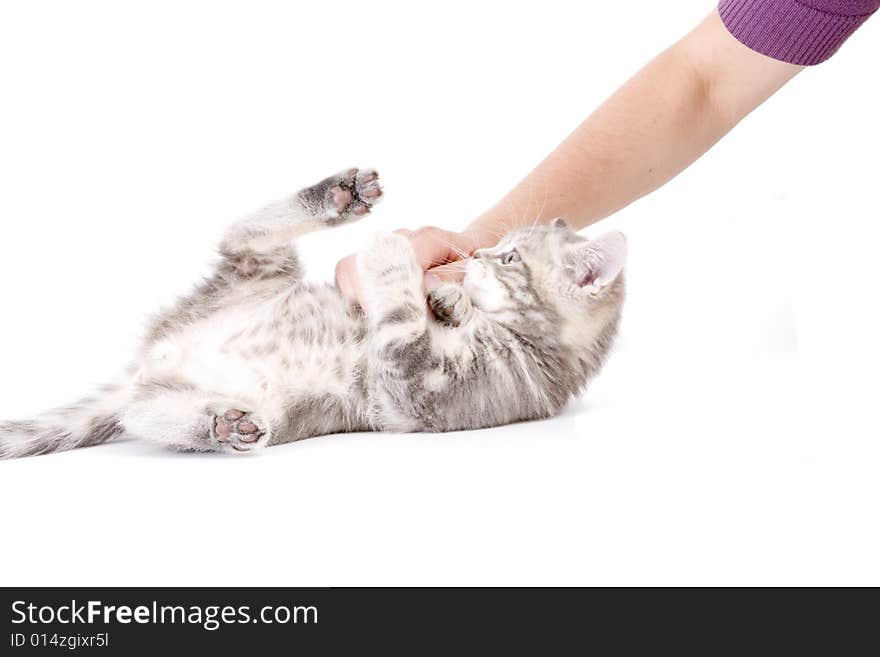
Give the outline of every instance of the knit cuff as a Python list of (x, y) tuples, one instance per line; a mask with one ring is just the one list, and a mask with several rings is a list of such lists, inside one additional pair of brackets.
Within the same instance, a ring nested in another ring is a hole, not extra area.
[(723, 22), (731, 34), (738, 40), (753, 50), (775, 59), (799, 65), (815, 65), (831, 57), (843, 43), (873, 12), (861, 15), (838, 15), (814, 9), (796, 0), (720, 0), (718, 9)]

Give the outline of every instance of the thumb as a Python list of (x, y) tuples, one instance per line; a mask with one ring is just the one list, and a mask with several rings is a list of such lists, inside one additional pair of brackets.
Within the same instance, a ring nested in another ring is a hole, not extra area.
[(464, 234), (448, 231), (436, 227), (428, 226), (415, 231), (400, 230), (396, 232), (404, 235), (409, 239), (417, 259), (421, 267), (426, 270), (436, 265), (442, 265), (456, 261), (471, 254), (478, 246), (472, 237)]

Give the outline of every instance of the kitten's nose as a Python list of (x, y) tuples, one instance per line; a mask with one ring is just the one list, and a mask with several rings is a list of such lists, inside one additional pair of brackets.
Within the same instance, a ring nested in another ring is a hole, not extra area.
[(480, 259), (484, 257), (486, 253), (486, 249), (478, 249), (474, 251), (473, 256), (475, 258)]

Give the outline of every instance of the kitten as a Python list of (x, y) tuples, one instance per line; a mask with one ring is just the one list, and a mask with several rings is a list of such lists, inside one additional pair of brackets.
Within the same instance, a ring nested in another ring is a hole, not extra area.
[(124, 378), (92, 397), (29, 421), (0, 423), (0, 458), (46, 453), (102, 443), (126, 434), (184, 450), (238, 453), (318, 435), (355, 431), (447, 431), (477, 428), (552, 416), (598, 372), (613, 342), (624, 296), (625, 239), (618, 232), (590, 240), (576, 234), (563, 222), (510, 231), (495, 248), (476, 250), (462, 284), (444, 284), (431, 292), (426, 305), (421, 272), (407, 238), (394, 234), (377, 235), (357, 257), (367, 302), (365, 311), (347, 301), (334, 286), (304, 284), (292, 239), (316, 229), (346, 224), (365, 216), (383, 195), (376, 171), (350, 169), (267, 207), (229, 228), (220, 246), (221, 259), (212, 277), (154, 321)]

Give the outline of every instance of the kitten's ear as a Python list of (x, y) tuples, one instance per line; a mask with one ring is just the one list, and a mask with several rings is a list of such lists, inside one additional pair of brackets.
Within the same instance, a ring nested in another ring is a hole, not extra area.
[(620, 232), (614, 231), (605, 234), (576, 246), (569, 255), (568, 267), (572, 272), (578, 285), (584, 288), (591, 288), (595, 291), (599, 291), (614, 281), (623, 269), (626, 259), (627, 249), (625, 236)]
[(567, 222), (564, 218), (560, 217), (554, 219), (551, 225), (554, 228), (559, 229), (570, 230), (569, 224)]

